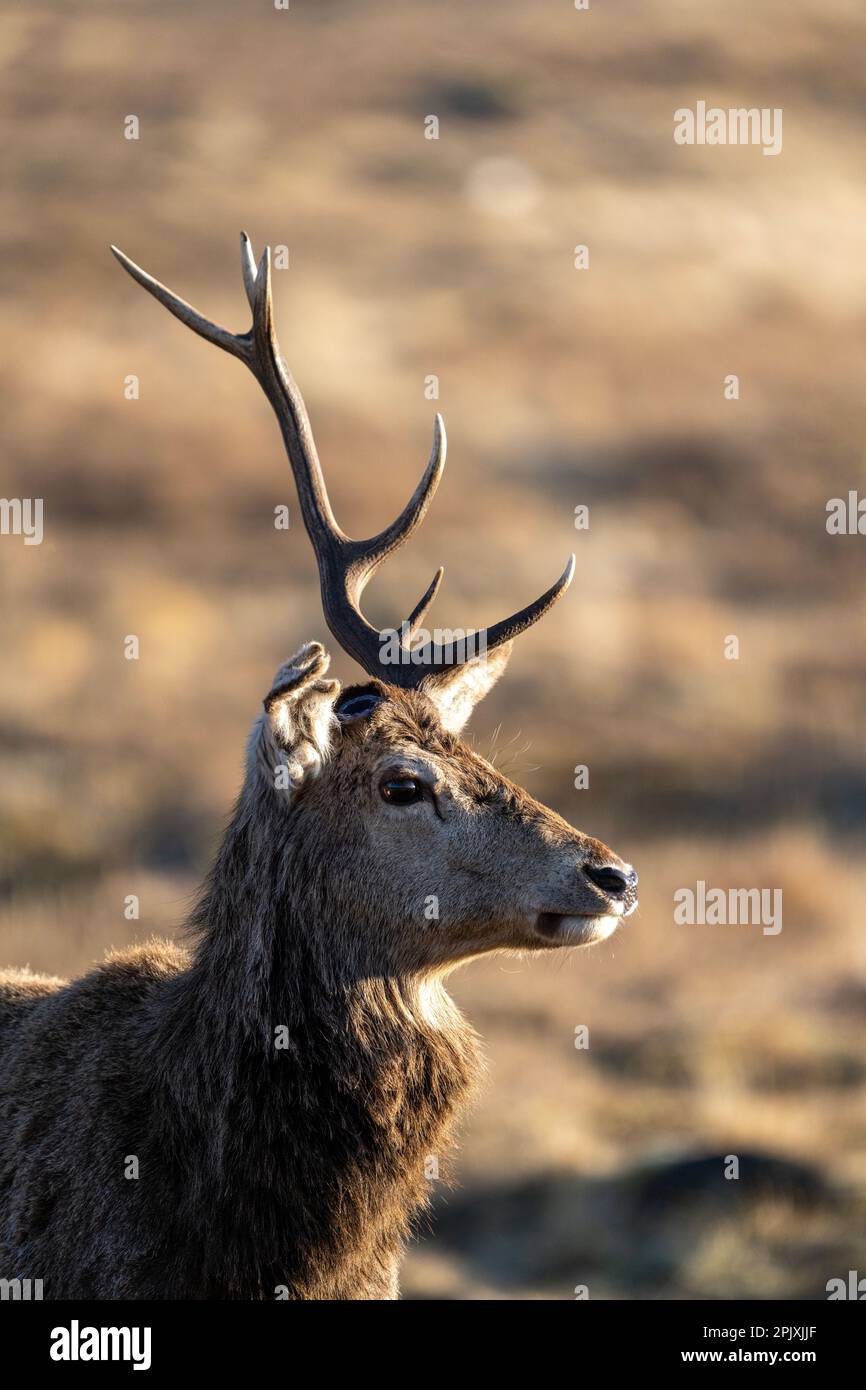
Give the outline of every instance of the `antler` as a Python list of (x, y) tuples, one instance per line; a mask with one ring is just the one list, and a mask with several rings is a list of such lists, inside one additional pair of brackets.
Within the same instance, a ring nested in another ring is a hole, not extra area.
[[(274, 326), (271, 287), (270, 247), (266, 248), (257, 266), (248, 235), (241, 233), (242, 274), (254, 322), (245, 334), (236, 334), (210, 321), (112, 246), (113, 254), (128, 273), (182, 322), (205, 339), (242, 360), (257, 379), (276, 414), (295, 479), (303, 519), (317, 559), (324, 612), (330, 630), (341, 645), (368, 673), (403, 687), (416, 687), (436, 668), (457, 666), (474, 654), (473, 645), (460, 640), (441, 645), (432, 641), (406, 659), (410, 645), (439, 588), (444, 572), (441, 566), (402, 629), (403, 660), (384, 659), (383, 635), (366, 620), (359, 605), (365, 587), (384, 559), (408, 539), (423, 519), (440, 480), (445, 463), (446, 441), (441, 415), (435, 418), (433, 447), (426, 470), (407, 505), (397, 519), (371, 539), (360, 541), (349, 538), (335, 521), (302, 396), (282, 359)], [(571, 582), (575, 565), (573, 554), (560, 579), (535, 602), (485, 631), (482, 650), (491, 651), (532, 625), (557, 601)]]

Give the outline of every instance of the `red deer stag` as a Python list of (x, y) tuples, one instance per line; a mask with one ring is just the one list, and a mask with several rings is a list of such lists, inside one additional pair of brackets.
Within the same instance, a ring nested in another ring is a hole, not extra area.
[(572, 579), (573, 559), (558, 582), (533, 604), (489, 629), (479, 650), (421, 639), (419, 626), (439, 586), (441, 569), (411, 615), (395, 649), (363, 618), (358, 601), (374, 570), (419, 526), (442, 473), (446, 443), (438, 420), (430, 464), (401, 517), (369, 541), (350, 540), (334, 519), (301, 396), (281, 360), (272, 317), (269, 251), (256, 266), (247, 237), (242, 238), (243, 274), (254, 323), (238, 336), (210, 322), (115, 250), (122, 266), (181, 321), (246, 364), (264, 389), (280, 424), (319, 568), (324, 612), (333, 635), (371, 679), (343, 690), (326, 675), (329, 659), (319, 642), (306, 643), (278, 672), (249, 741), (245, 779), (233, 818), (191, 921), (190, 948), (153, 943), (117, 954), (72, 984), (15, 971), (0, 977), (0, 1277), (43, 1279), (45, 1296), (108, 1299), (372, 1299), (396, 1297), (401, 1250), (429, 1190), (424, 1160), (448, 1157), (454, 1119), (477, 1070), (475, 1036), (445, 991), (443, 977), (461, 962), (497, 950), (551, 950), (605, 939), (636, 905), (636, 873), (605, 845), (576, 830), (494, 769), (458, 737), (470, 711), (503, 671), (513, 639), (556, 603)]

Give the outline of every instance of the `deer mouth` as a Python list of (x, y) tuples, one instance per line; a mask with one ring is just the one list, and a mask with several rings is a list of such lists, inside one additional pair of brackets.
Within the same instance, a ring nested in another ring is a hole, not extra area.
[(589, 945), (605, 939), (613, 934), (625, 914), (617, 908), (597, 913), (557, 913), (545, 911), (539, 913), (535, 923), (536, 932), (552, 945), (573, 946)]

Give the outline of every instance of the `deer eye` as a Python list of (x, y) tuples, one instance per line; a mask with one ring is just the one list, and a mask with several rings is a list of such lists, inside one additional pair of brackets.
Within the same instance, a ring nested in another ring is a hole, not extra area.
[(380, 785), (380, 793), (383, 799), (389, 804), (402, 807), (407, 806), (421, 800), (424, 793), (423, 784), (417, 779), (409, 777), (403, 778), (390, 778), (383, 781)]

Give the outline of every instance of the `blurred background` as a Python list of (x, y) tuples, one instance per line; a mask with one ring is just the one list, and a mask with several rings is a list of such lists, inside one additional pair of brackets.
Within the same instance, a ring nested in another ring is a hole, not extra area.
[[(274, 273), (281, 346), (306, 397), (338, 519), (351, 535), (369, 535), (395, 516), (421, 475), (438, 407), (451, 444), (444, 482), (422, 531), (377, 577), (366, 602), (373, 621), (396, 623), (444, 562), (436, 624), (480, 627), (536, 597), (577, 550), (577, 578), (564, 604), (518, 642), (509, 674), (474, 717), (475, 745), (579, 827), (605, 840), (640, 869), (641, 910), (612, 941), (581, 955), (475, 963), (453, 978), (453, 992), (485, 1039), (489, 1076), (464, 1127), (456, 1190), (442, 1193), (405, 1266), (404, 1293), (419, 1298), (593, 1298), (825, 1297), (826, 1280), (866, 1268), (866, 942), (864, 936), (866, 789), (866, 538), (826, 534), (826, 501), (865, 487), (863, 402), (866, 377), (866, 190), (862, 178), (866, 19), (859, 0), (710, 6), (673, 0), (485, 5), (293, 0), (290, 11), (220, 0), (28, 3), (0, 19), (5, 175), (0, 192), (4, 312), (2, 496), (44, 498), (44, 544), (1, 537), (0, 960), (56, 973), (82, 972), (106, 950), (182, 924), (238, 789), (245, 736), (278, 664), (305, 639), (325, 636), (314, 566), (273, 416), (244, 368), (184, 329), (125, 276), (107, 252), (110, 240), (220, 323), (247, 328), (237, 233), (289, 249), (289, 268)], [(784, 108), (784, 151), (676, 146), (672, 113), (695, 104)], [(673, 924), (673, 893), (696, 885), (783, 889), (783, 930)], [(740, 1156), (740, 1181), (723, 1180), (724, 1156)], [(124, 659), (126, 635), (139, 637), (140, 660)], [(290, 506), (290, 530), (273, 527), (278, 505)], [(576, 245), (589, 247), (589, 270), (574, 269)], [(124, 918), (127, 895), (139, 895), (140, 919)], [(123, 138), (128, 115), (140, 118), (140, 139)], [(575, 789), (575, 766), (589, 767), (589, 789)]]

